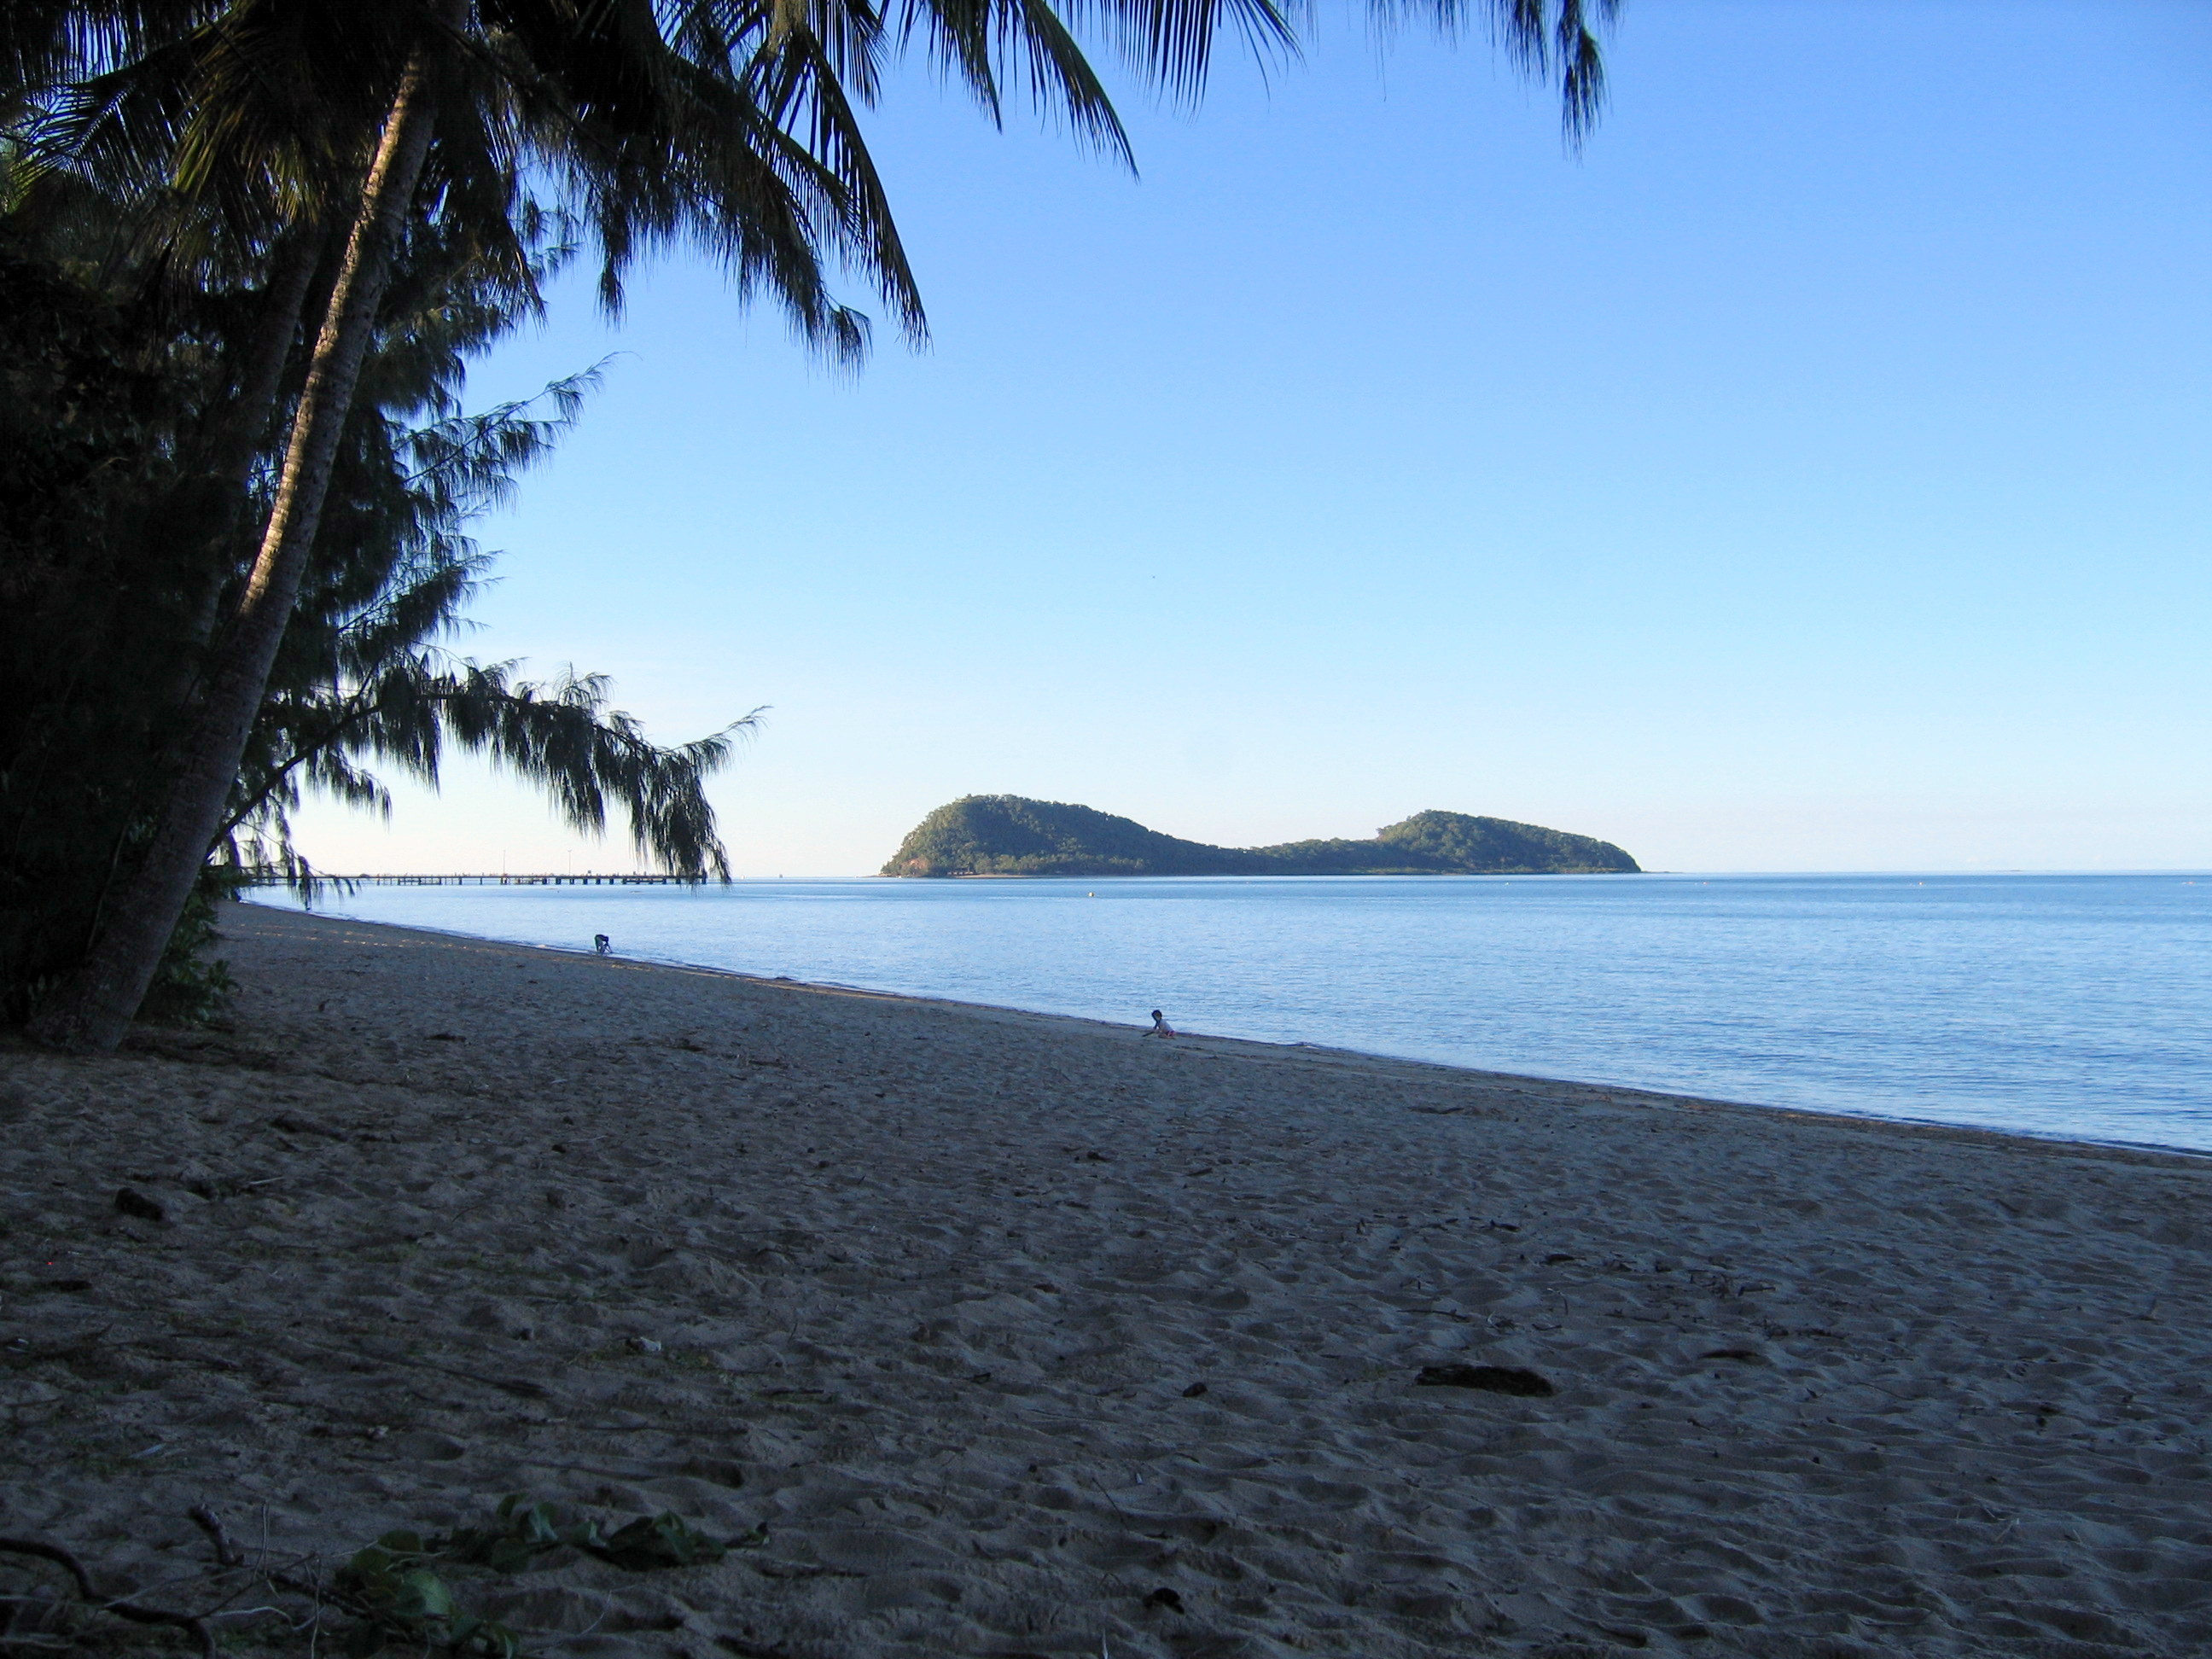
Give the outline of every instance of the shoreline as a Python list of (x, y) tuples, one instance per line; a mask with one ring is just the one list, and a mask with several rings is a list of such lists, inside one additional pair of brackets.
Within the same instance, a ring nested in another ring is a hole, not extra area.
[[(2183, 1659), (2211, 1650), (2212, 1170), (2191, 1156), (1709, 1102), (1230, 1038), (1148, 1042), (1133, 1027), (235, 906), (221, 924), (241, 993), (229, 1030), (138, 1030), (125, 1053), (88, 1060), (0, 1047), (0, 1199), (11, 1264), (0, 1285), (0, 1534), (66, 1547), (110, 1594), (159, 1605), (278, 1608), (222, 1627), (260, 1652), (335, 1651), (343, 1635), (301, 1592), (382, 1531), (480, 1526), (514, 1492), (602, 1528), (666, 1512), (734, 1547), (720, 1560), (634, 1572), (565, 1548), (510, 1573), (454, 1569), (461, 1604), (514, 1627), (532, 1654), (699, 1659), (1620, 1659), (1630, 1653), (1813, 1659)], [(217, 1562), (193, 1508), (226, 1522), (246, 1565)]]
[[(1600, 1097), (1697, 1109), (1772, 1114), (2057, 1146), (2096, 1149), (2212, 1164), (2212, 1151), (2148, 1141), (2100, 1139), (2026, 1129), (1949, 1123), (1941, 1120), (1740, 1100), (1539, 1073), (1501, 1072), (1409, 1056), (1303, 1042), (1285, 1042), (1178, 1030), (1177, 1042), (1221, 1044), (1225, 1051), (1250, 1049), (1257, 1059), (1273, 1054), (1329, 1056), (1460, 1076), (1488, 1083), (1566, 1089)], [(459, 930), (323, 915), (349, 926), (461, 939), (587, 960), (610, 960), (752, 982), (893, 1000), (927, 1007), (988, 1012), (1115, 1032), (1141, 1033), (1145, 1026), (1094, 1017), (933, 996), (927, 994), (752, 973), (673, 958), (616, 954), (609, 959), (578, 947), (537, 944)], [(267, 904), (282, 914), (318, 915), (317, 912)]]

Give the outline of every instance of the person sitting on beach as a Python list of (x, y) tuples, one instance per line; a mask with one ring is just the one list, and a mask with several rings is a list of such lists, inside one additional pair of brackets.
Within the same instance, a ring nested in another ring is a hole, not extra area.
[(1157, 1008), (1150, 1012), (1153, 1024), (1145, 1036), (1172, 1039), (1178, 1035), (1166, 1021), (1162, 1010)]
[(604, 956), (611, 954), (611, 947), (610, 937), (604, 933), (594, 934), (594, 947), (597, 953)]

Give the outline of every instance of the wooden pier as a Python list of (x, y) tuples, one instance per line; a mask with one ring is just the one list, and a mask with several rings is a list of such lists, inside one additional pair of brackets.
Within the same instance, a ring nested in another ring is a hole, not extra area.
[[(684, 878), (661, 873), (582, 873), (563, 872), (531, 873), (367, 873), (346, 874), (317, 872), (316, 880), (360, 886), (434, 886), (459, 885), (539, 886), (588, 885), (657, 886), (689, 884)], [(246, 875), (241, 884), (248, 886), (283, 885), (287, 878), (278, 871), (258, 871)]]

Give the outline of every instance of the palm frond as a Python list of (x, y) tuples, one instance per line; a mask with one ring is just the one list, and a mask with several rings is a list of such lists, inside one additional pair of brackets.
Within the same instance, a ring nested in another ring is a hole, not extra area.
[[(1563, 135), (1570, 150), (1579, 150), (1601, 114), (1606, 97), (1601, 31), (1616, 22), (1622, 0), (1480, 0), (1480, 8), (1494, 46), (1518, 71), (1533, 78), (1557, 82), (1560, 93)], [(1423, 19), (1448, 38), (1457, 34), (1479, 0), (1370, 0), (1371, 15), (1383, 27), (1394, 29)]]

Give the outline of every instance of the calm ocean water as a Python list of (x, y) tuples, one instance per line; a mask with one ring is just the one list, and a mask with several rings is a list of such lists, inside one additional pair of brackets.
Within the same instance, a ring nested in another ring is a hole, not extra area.
[(2212, 876), (2165, 875), (1806, 876), (742, 882), (728, 888), (363, 888), (323, 908), (345, 916), (576, 949), (605, 932), (622, 955), (1142, 1024), (1154, 1006), (1184, 1029), (1749, 1102), (2212, 1151)]

